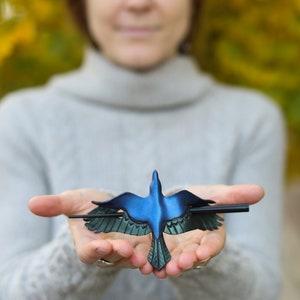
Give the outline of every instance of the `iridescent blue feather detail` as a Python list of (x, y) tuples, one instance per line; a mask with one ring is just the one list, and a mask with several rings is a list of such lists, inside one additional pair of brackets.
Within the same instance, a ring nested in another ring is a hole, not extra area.
[[(95, 233), (104, 232), (117, 232), (139, 236), (152, 233), (152, 244), (148, 256), (148, 260), (156, 270), (160, 270), (170, 261), (171, 255), (166, 245), (163, 234), (180, 234), (194, 229), (207, 230), (214, 230), (221, 226), (223, 219), (215, 213), (197, 214), (191, 214), (190, 209), (194, 207), (210, 206), (214, 201), (202, 199), (187, 191), (181, 191), (168, 197), (163, 195), (160, 182), (157, 171), (154, 171), (150, 188), (150, 194), (146, 197), (140, 197), (131, 193), (125, 193), (105, 202), (92, 202), (98, 206), (89, 213), (85, 219), (87, 228)], [(101, 218), (88, 218), (89, 215), (114, 214), (120, 210), (124, 211), (121, 216), (117, 216)]]

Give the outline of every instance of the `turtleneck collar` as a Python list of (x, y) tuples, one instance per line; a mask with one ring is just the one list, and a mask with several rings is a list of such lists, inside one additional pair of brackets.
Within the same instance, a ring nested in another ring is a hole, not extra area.
[(212, 81), (209, 77), (201, 73), (192, 59), (186, 56), (179, 55), (167, 62), (150, 71), (142, 72), (135, 71), (123, 68), (113, 63), (105, 58), (98, 52), (89, 48), (86, 53), (82, 67), (76, 71), (71, 73), (66, 76), (58, 76), (53, 80), (52, 85), (66, 93), (72, 94), (76, 97), (87, 99), (101, 103), (122, 107), (142, 109), (154, 109), (172, 106), (182, 105), (197, 100), (210, 89)]

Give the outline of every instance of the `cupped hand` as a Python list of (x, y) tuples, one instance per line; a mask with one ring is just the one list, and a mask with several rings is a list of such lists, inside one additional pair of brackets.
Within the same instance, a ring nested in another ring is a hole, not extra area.
[[(151, 235), (141, 236), (132, 236), (114, 232), (96, 234), (90, 231), (85, 227), (83, 219), (69, 219), (69, 223), (78, 257), (83, 262), (89, 264), (95, 263), (99, 259), (104, 259), (110, 262), (114, 262), (113, 267), (139, 268), (142, 274), (146, 275), (153, 272), (155, 276), (162, 279), (168, 276), (178, 276), (183, 272), (207, 261), (218, 254), (224, 247), (226, 236), (225, 226), (221, 226), (218, 230), (210, 231), (195, 230), (177, 235), (169, 235), (165, 234), (165, 240), (172, 257), (171, 261), (160, 271), (154, 269), (147, 260), (147, 258), (151, 243)], [(81, 214), (85, 214), (95, 207), (90, 200), (101, 201), (107, 200), (112, 197), (98, 190), (86, 189), (65, 192), (59, 195), (43, 196), (38, 196), (31, 199), (29, 203), (29, 207), (32, 212), (37, 215), (47, 217), (51, 217), (63, 214), (67, 216)], [(237, 204), (243, 203), (254, 204), (263, 198), (264, 192), (262, 188), (256, 185), (236, 185), (232, 186), (218, 185), (212, 185), (208, 186), (195, 186), (188, 188), (189, 191), (204, 199), (210, 199), (215, 201), (216, 205)]]
[[(108, 233), (102, 233), (96, 234), (87, 229), (82, 219), (68, 219), (69, 225), (72, 235), (78, 257), (81, 261), (87, 264), (93, 264), (99, 259), (103, 259), (114, 263), (113, 267), (139, 268), (143, 266), (147, 263), (147, 256), (144, 254), (149, 251), (150, 239), (149, 235), (147, 236), (137, 237), (114, 232)], [(52, 217), (60, 215), (67, 215), (65, 216), (85, 214), (95, 208), (95, 205), (91, 203), (92, 200), (99, 201), (109, 200), (111, 196), (97, 190), (89, 189), (81, 189), (79, 190), (67, 191), (59, 195), (50, 195), (36, 196), (29, 201), (29, 208), (34, 214), (45, 217)]]
[[(219, 254), (225, 245), (226, 233), (225, 227), (223, 224), (218, 230), (208, 231), (195, 230), (176, 235), (164, 235), (167, 246), (172, 256), (171, 260), (161, 271), (152, 270), (157, 277), (162, 279), (168, 276), (178, 276), (183, 272), (199, 265), (204, 265), (209, 262), (210, 259)], [(242, 203), (255, 204), (263, 198), (264, 194), (263, 188), (257, 185), (248, 184), (250, 185), (237, 185), (229, 186), (221, 185), (199, 186), (195, 186), (188, 188), (189, 191), (198, 196), (204, 199), (210, 199), (215, 201), (217, 205), (242, 204)], [(148, 274), (150, 271), (147, 264), (140, 268), (142, 273)]]

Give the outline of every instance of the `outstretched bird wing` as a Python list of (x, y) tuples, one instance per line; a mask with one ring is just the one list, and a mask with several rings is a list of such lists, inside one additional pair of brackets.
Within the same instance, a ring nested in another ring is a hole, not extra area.
[(222, 224), (223, 218), (215, 214), (192, 214), (190, 211), (182, 216), (171, 220), (166, 223), (164, 230), (165, 233), (174, 235), (175, 234), (180, 234), (189, 231), (197, 229), (204, 230), (202, 231), (209, 230), (214, 230), (219, 228)]
[(187, 206), (185, 207), (191, 206), (196, 207), (200, 207), (207, 206), (214, 203), (216, 201), (203, 199), (190, 192), (187, 190), (182, 190), (168, 197), (172, 202), (176, 202), (178, 201), (185, 204)]
[[(150, 227), (145, 223), (139, 223), (131, 219), (128, 215), (126, 211), (124, 211), (123, 215), (118, 217), (111, 217), (89, 218), (83, 219), (87, 222), (85, 224), (89, 230), (96, 232), (94, 233), (105, 232), (105, 233), (112, 232), (118, 232), (138, 236), (145, 235), (151, 232)], [(97, 207), (88, 213), (88, 215), (106, 214), (117, 213), (119, 209), (114, 209), (101, 207)]]
[(205, 230), (213, 230), (217, 228), (222, 225), (221, 222), (223, 219), (215, 213), (209, 213), (203, 214), (199, 213), (192, 214), (189, 210), (189, 208), (194, 207), (203, 207), (215, 203), (214, 201), (210, 200), (206, 200), (199, 197), (186, 190), (183, 190), (171, 196), (167, 197), (168, 202), (173, 206), (173, 208), (170, 213), (169, 218), (165, 225), (164, 232), (170, 234), (179, 234), (188, 231), (196, 229)]

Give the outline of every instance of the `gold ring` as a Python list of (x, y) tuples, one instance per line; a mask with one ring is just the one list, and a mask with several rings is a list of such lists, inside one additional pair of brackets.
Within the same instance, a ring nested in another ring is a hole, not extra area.
[(100, 267), (109, 267), (114, 265), (115, 264), (114, 262), (110, 262), (104, 259), (100, 259), (96, 260), (96, 265)]
[(209, 263), (209, 259), (202, 261), (197, 264), (192, 268), (194, 269), (199, 269), (203, 268)]

